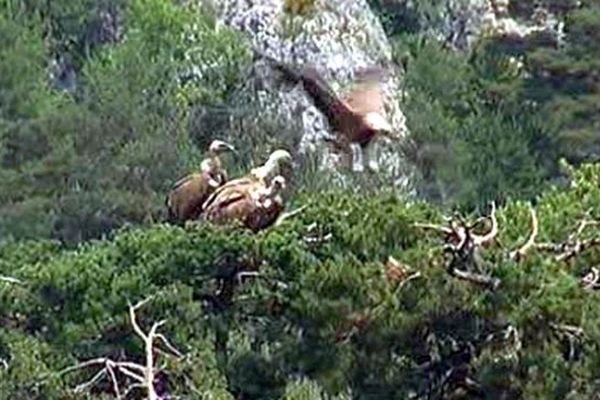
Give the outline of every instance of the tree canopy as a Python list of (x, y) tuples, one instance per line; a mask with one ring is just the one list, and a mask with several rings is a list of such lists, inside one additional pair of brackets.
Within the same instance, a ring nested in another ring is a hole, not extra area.
[[(249, 45), (241, 35), (216, 23), (209, 10), (198, 2), (150, 0), (61, 0), (46, 2), (7, 0), (0, 2), (0, 395), (8, 399), (320, 399), (591, 399), (598, 394), (600, 315), (596, 306), (600, 285), (599, 46), (600, 7), (593, 1), (510, 1), (510, 15), (527, 20), (540, 4), (564, 21), (564, 37), (558, 45), (536, 35), (522, 41), (488, 36), (463, 52), (450, 48), (428, 34), (442, 19), (446, 2), (426, 1), (407, 8), (403, 2), (370, 1), (392, 42), (395, 66), (404, 69), (403, 92), (399, 93), (411, 140), (397, 150), (417, 167), (416, 195), (400, 193), (381, 184), (378, 175), (350, 175), (352, 187), (338, 185), (308, 163), (293, 171), (286, 209), (298, 212), (260, 233), (198, 221), (179, 226), (164, 222), (164, 197), (175, 180), (198, 168), (210, 141), (217, 138), (212, 121), (200, 121), (198, 110), (226, 110), (251, 61)], [(259, 149), (240, 147), (241, 157), (226, 161), (232, 178), (246, 172)], [(290, 13), (318, 12), (318, 1), (287, 2)], [(246, 138), (243, 143), (263, 143), (263, 136)]]

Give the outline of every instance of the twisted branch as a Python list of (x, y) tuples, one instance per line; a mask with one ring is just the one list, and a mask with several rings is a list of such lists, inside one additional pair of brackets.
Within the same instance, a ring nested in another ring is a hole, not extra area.
[(530, 206), (530, 212), (532, 223), (532, 231), (527, 241), (518, 249), (510, 253), (509, 256), (512, 260), (522, 260), (530, 249), (536, 246), (535, 240), (537, 237), (539, 230), (539, 225), (536, 213), (534, 208)]
[(425, 229), (435, 230), (444, 234), (447, 245), (446, 248), (452, 255), (452, 259), (447, 268), (449, 274), (454, 277), (482, 286), (495, 289), (501, 284), (499, 279), (463, 269), (466, 265), (473, 265), (477, 266), (479, 260), (477, 254), (480, 248), (492, 242), (496, 237), (498, 233), (498, 225), (496, 215), (496, 206), (493, 201), (490, 217), (492, 224), (490, 231), (483, 235), (477, 235), (472, 232), (472, 228), (478, 221), (473, 224), (468, 224), (460, 218), (456, 221), (451, 219), (448, 226), (444, 226), (429, 224), (416, 223), (414, 226)]
[(514, 260), (522, 260), (532, 248), (549, 252), (556, 253), (555, 260), (559, 262), (570, 260), (583, 252), (594, 247), (600, 246), (600, 238), (595, 238), (582, 240), (578, 238), (588, 226), (600, 225), (600, 221), (596, 220), (590, 220), (584, 219), (580, 221), (576, 230), (570, 234), (565, 242), (561, 243), (537, 243), (536, 239), (539, 232), (539, 223), (534, 209), (530, 207), (532, 231), (527, 242), (518, 249), (510, 253), (509, 257)]
[(124, 395), (119, 385), (115, 370), (119, 372), (133, 381), (125, 390), (125, 395), (135, 388), (144, 387), (147, 393), (148, 400), (159, 400), (154, 384), (157, 369), (155, 365), (154, 353), (155, 349), (155, 341), (161, 341), (171, 353), (178, 357), (182, 357), (182, 355), (167, 339), (163, 334), (157, 332), (159, 327), (165, 324), (165, 320), (154, 323), (147, 334), (141, 328), (137, 320), (136, 311), (150, 300), (150, 298), (140, 301), (135, 306), (129, 305), (129, 313), (132, 327), (137, 336), (141, 338), (144, 342), (146, 361), (145, 366), (140, 364), (128, 361), (115, 361), (109, 358), (103, 357), (92, 359), (67, 368), (57, 373), (57, 377), (77, 370), (81, 370), (92, 366), (101, 365), (104, 367), (99, 371), (89, 380), (77, 386), (73, 391), (80, 392), (88, 390), (94, 386), (106, 376), (112, 384), (115, 395), (117, 399), (122, 399)]

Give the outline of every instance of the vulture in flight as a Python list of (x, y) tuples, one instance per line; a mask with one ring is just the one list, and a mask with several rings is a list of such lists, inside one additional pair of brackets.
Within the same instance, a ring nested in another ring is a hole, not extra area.
[(247, 176), (232, 180), (221, 186), (212, 193), (203, 205), (201, 217), (205, 220), (218, 224), (230, 223), (235, 220), (254, 232), (267, 228), (274, 223), (284, 207), (282, 193), (286, 186), (286, 179), (281, 175), (282, 167), (289, 166), (292, 161), (291, 154), (284, 150), (276, 150), (270, 156), (266, 163), (259, 167), (253, 168)]
[(262, 57), (268, 60), (277, 70), (281, 72), (286, 80), (294, 84), (301, 82), (305, 91), (312, 99), (314, 104), (326, 117), (332, 130), (336, 133), (336, 138), (333, 142), (334, 146), (342, 153), (356, 170), (362, 170), (365, 158), (369, 169), (378, 170), (376, 160), (369, 154), (372, 147), (370, 145), (377, 136), (391, 137), (394, 133), (392, 126), (385, 116), (384, 99), (381, 83), (385, 71), (381, 68), (375, 67), (367, 68), (356, 74), (356, 78), (352, 89), (343, 96), (338, 96), (321, 76), (314, 67), (296, 68), (257, 52)]
[(210, 145), (208, 150), (209, 156), (201, 162), (200, 171), (186, 176), (175, 183), (172, 187), (166, 198), (165, 203), (167, 210), (169, 223), (182, 223), (188, 220), (196, 219), (201, 213), (203, 204), (212, 193), (218, 188), (228, 181), (228, 175), (222, 165), (219, 155), (225, 152), (236, 152), (235, 148), (230, 144), (220, 140), (214, 140)]

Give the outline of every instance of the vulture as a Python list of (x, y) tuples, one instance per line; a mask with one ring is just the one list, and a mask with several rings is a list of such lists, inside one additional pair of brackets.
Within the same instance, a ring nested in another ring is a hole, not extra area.
[(290, 167), (292, 163), (292, 157), (290, 153), (284, 150), (280, 149), (271, 153), (267, 161), (263, 165), (251, 169), (250, 173), (244, 177), (231, 180), (222, 185), (211, 194), (207, 199), (205, 203), (202, 207), (204, 209), (215, 197), (219, 196), (221, 192), (233, 186), (253, 185), (253, 187), (268, 186), (273, 177), (279, 175), (283, 176), (285, 175), (283, 171), (285, 167)]
[(204, 208), (202, 217), (208, 221), (217, 224), (225, 224), (236, 222), (255, 233), (273, 225), (284, 208), (282, 193), (286, 186), (286, 180), (280, 174), (271, 179), (269, 184), (265, 185), (260, 181), (252, 181), (245, 184), (230, 186), (222, 191)]
[(201, 213), (203, 204), (212, 193), (218, 188), (228, 181), (228, 177), (226, 172), (223, 168), (219, 155), (228, 151), (236, 153), (235, 148), (230, 144), (220, 140), (214, 140), (210, 145), (208, 150), (209, 156), (203, 160), (200, 167), (200, 171), (186, 176), (176, 182), (172, 187), (166, 198), (165, 203), (167, 210), (169, 223), (182, 223), (188, 220), (196, 219)]
[(232, 221), (237, 221), (254, 232), (267, 228), (273, 224), (283, 209), (283, 202), (282, 193), (286, 186), (286, 180), (282, 174), (282, 168), (291, 164), (292, 158), (289, 152), (282, 150), (276, 150), (269, 157), (266, 163), (261, 166), (252, 169), (247, 176), (232, 180), (221, 186), (210, 195), (202, 207), (202, 219), (218, 224), (228, 223)]
[(305, 91), (312, 99), (315, 106), (324, 114), (337, 137), (332, 141), (336, 149), (342, 153), (355, 170), (362, 170), (365, 158), (369, 169), (378, 170), (376, 160), (369, 154), (372, 148), (370, 145), (377, 136), (391, 137), (395, 132), (385, 115), (384, 100), (381, 82), (384, 75), (384, 70), (377, 67), (371, 67), (358, 72), (352, 89), (343, 96), (337, 96), (313, 66), (295, 68), (263, 54), (257, 52), (260, 56), (265, 58), (284, 76), (285, 80), (294, 84), (301, 82)]

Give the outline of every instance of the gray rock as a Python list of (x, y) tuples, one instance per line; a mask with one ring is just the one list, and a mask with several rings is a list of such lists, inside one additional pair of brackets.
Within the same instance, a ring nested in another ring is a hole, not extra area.
[[(365, 0), (316, 0), (315, 12), (305, 16), (292, 16), (284, 12), (284, 0), (213, 0), (211, 5), (220, 23), (240, 31), (248, 38), (250, 46), (280, 61), (297, 65), (312, 64), (326, 79), (337, 93), (342, 93), (352, 81), (357, 70), (376, 64), (387, 67), (392, 65), (391, 47), (379, 20), (373, 13)], [(269, 143), (285, 144), (300, 155), (319, 157), (319, 168), (329, 168), (336, 163), (336, 158), (327, 150), (329, 146), (323, 143), (323, 139), (333, 136), (326, 119), (313, 104), (300, 85), (292, 86), (282, 81), (265, 60), (257, 58), (251, 72), (238, 92), (236, 110), (252, 104), (248, 112), (232, 114), (233, 132), (248, 145), (259, 146)], [(398, 71), (392, 69), (384, 85), (388, 118), (396, 131), (399, 143), (407, 136), (406, 121), (399, 102), (401, 90), (401, 77)], [(374, 143), (373, 150), (383, 150), (380, 157), (376, 157), (382, 164), (380, 170), (391, 175), (396, 183), (406, 184), (410, 169), (396, 150), (396, 144), (381, 143)], [(267, 137), (257, 141), (261, 134)]]
[(445, 41), (454, 48), (460, 50), (469, 50), (483, 36), (498, 36), (507, 37), (517, 40), (525, 40), (531, 35), (545, 35), (556, 44), (561, 45), (563, 38), (563, 23), (554, 15), (546, 9), (538, 7), (533, 14), (521, 19), (509, 14), (509, 0), (448, 0), (441, 12), (441, 24), (427, 27), (426, 32), (433, 36)]

